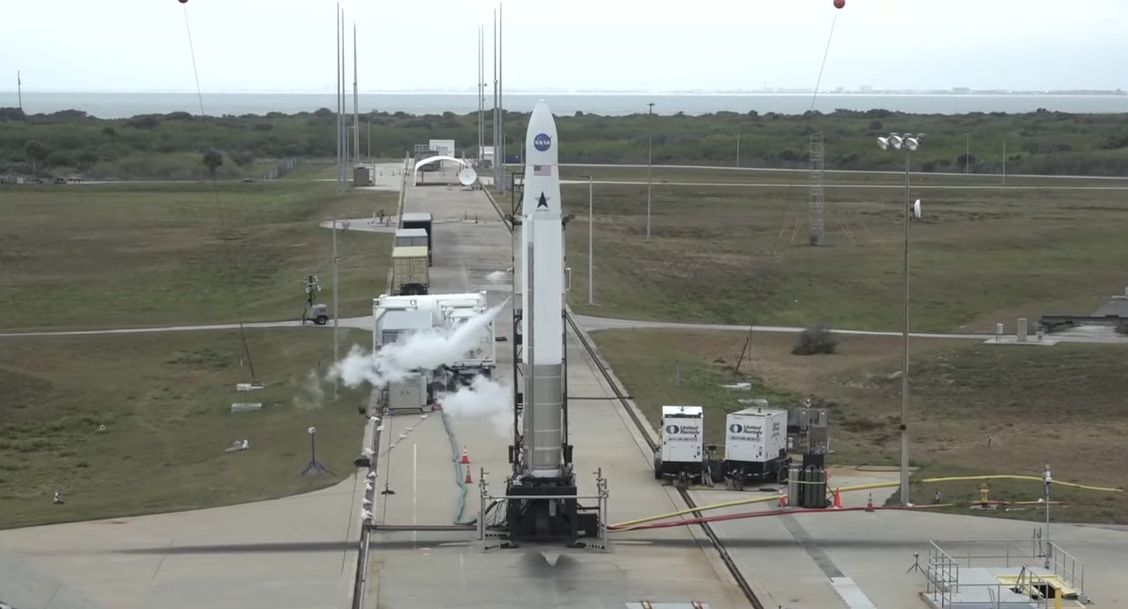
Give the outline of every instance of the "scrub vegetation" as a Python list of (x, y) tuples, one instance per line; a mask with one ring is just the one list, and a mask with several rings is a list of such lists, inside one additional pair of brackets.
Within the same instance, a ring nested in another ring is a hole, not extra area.
[[(808, 136), (817, 129), (825, 133), (827, 149), (826, 167), (836, 169), (899, 169), (901, 157), (876, 150), (872, 138), (887, 132), (913, 130), (929, 134), (916, 159), (922, 171), (999, 173), (1004, 163), (1003, 148), (1006, 141), (1006, 167), (1010, 173), (1128, 175), (1128, 116), (1113, 114), (1076, 114), (1042, 111), (1023, 114), (973, 113), (962, 115), (916, 115), (877, 110), (790, 115), (724, 112), (697, 116), (664, 116), (652, 115), (606, 116), (578, 113), (557, 118), (563, 163), (646, 163), (648, 138), (653, 135), (653, 158), (655, 163), (737, 165), (738, 138), (741, 167), (806, 168)], [(152, 177), (186, 179), (207, 177), (201, 155), (211, 147), (223, 152), (224, 161), (215, 174), (220, 178), (256, 177), (269, 169), (271, 159), (332, 157), (335, 153), (335, 115), (329, 108), (289, 115), (280, 113), (202, 118), (186, 112), (140, 115), (125, 119), (99, 119), (77, 110), (27, 116), (17, 108), (0, 108), (0, 174), (31, 174), (33, 163), (39, 175), (132, 178)], [(457, 140), (471, 157), (477, 136), (477, 114), (408, 115), (374, 112), (361, 115), (362, 124), (372, 123), (371, 155), (399, 159), (416, 144), (439, 135)], [(506, 121), (510, 150), (519, 153), (529, 115), (508, 111)]]

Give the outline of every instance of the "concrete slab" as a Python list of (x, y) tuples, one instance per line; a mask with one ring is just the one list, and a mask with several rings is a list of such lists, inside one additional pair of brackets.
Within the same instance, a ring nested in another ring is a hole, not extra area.
[(0, 531), (0, 552), (19, 558), (28, 567), (23, 571), (0, 570), (0, 598), (20, 609), (35, 609), (60, 606), (45, 598), (19, 593), (28, 580), (17, 574), (33, 570), (66, 593), (86, 600), (72, 606), (132, 609), (207, 607), (276, 609), (280, 607), (337, 609), (346, 606), (353, 576), (358, 528), (352, 506), (359, 504), (356, 480), (350, 479), (328, 489), (289, 498), (210, 509)]

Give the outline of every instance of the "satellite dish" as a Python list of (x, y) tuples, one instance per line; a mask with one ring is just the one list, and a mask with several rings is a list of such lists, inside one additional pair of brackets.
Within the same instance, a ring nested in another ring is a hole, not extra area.
[(477, 173), (470, 167), (465, 167), (458, 173), (458, 179), (460, 184), (467, 187), (472, 185), (477, 179)]
[(921, 200), (917, 199), (913, 205), (912, 209), (912, 213), (913, 217), (919, 220), (922, 216), (922, 211)]

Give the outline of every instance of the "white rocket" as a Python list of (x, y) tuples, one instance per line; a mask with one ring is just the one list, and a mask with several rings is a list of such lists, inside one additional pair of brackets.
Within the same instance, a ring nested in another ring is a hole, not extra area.
[(563, 299), (564, 291), (564, 250), (558, 162), (557, 132), (553, 116), (545, 103), (539, 102), (531, 114), (526, 137), (524, 188), (522, 203), (522, 308), (521, 330), (524, 337), (524, 363), (525, 393), (522, 421), (524, 474), (539, 478), (555, 478), (563, 476), (564, 352)]

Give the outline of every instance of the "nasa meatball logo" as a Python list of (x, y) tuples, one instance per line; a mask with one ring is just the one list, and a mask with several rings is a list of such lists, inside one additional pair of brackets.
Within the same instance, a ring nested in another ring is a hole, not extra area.
[(548, 150), (551, 145), (551, 137), (545, 133), (538, 133), (534, 138), (534, 147), (539, 151), (543, 152)]
[(666, 433), (671, 435), (676, 434), (680, 431), (677, 425), (674, 425), (670, 424), (672, 425), (667, 425), (665, 428)]

